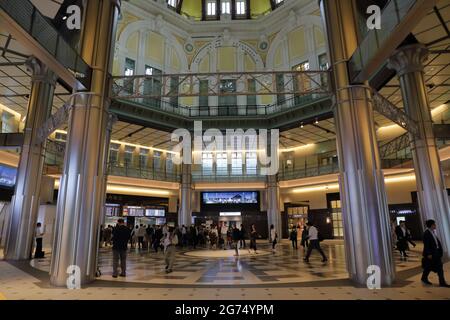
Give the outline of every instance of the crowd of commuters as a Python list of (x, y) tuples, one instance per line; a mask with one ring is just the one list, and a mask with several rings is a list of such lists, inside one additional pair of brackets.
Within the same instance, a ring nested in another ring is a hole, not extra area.
[[(251, 225), (249, 234), (242, 224), (238, 227), (236, 223), (229, 223), (223, 222), (218, 225), (187, 226), (183, 225), (176, 228), (170, 227), (166, 224), (162, 226), (151, 226), (137, 225), (133, 228), (126, 226), (123, 219), (119, 219), (116, 227), (109, 225), (101, 230), (100, 246), (112, 246), (113, 252), (113, 277), (126, 277), (126, 258), (129, 245), (131, 249), (154, 251), (156, 254), (159, 250), (164, 252), (166, 265), (165, 269), (167, 273), (172, 273), (176, 252), (176, 247), (190, 247), (194, 249), (198, 247), (213, 249), (231, 249), (235, 251), (235, 256), (239, 255), (239, 249), (246, 249), (246, 239), (250, 240), (248, 251), (257, 253), (257, 239), (261, 238), (254, 224)], [(432, 284), (428, 279), (430, 272), (437, 273), (440, 287), (449, 287), (445, 280), (444, 275), (442, 258), (443, 254), (441, 243), (436, 234), (436, 222), (429, 219), (426, 223), (426, 229), (423, 235), (422, 282), (428, 285)], [(323, 239), (317, 227), (309, 222), (302, 228), (298, 226), (293, 226), (289, 234), (289, 239), (294, 250), (298, 250), (298, 236), (301, 229), (301, 240), (300, 244), (303, 248), (304, 256), (303, 261), (308, 262), (313, 250), (317, 250), (322, 257), (322, 263), (328, 260), (320, 244)], [(411, 234), (404, 221), (401, 221), (399, 225), (392, 228), (392, 236), (394, 237), (395, 247), (400, 253), (402, 261), (408, 257), (409, 244), (415, 247)], [(44, 233), (42, 226), (38, 224), (36, 230), (36, 256), (40, 255), (42, 251), (42, 237)], [(270, 225), (269, 238), (273, 254), (275, 253), (279, 238), (274, 225)]]

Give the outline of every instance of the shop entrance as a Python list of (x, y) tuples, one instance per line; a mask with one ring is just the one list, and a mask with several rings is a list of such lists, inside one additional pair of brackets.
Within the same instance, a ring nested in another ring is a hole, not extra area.
[(229, 213), (232, 214), (236, 214), (234, 215), (226, 216), (220, 215), (219, 218), (219, 226), (226, 224), (227, 227), (236, 225), (239, 228), (242, 223), (242, 216), (240, 215), (240, 211), (239, 213)]

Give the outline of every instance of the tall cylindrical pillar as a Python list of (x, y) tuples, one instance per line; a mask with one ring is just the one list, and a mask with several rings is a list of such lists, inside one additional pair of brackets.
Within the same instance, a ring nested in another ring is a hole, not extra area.
[(54, 91), (56, 82), (56, 78), (53, 72), (47, 68), (44, 64), (32, 56), (27, 60), (26, 65), (32, 74), (32, 85), (28, 105), (26, 123), (24, 131), (24, 142), (22, 146), (14, 196), (11, 205), (11, 215), (7, 241), (4, 251), (5, 259), (16, 260), (30, 259), (40, 200), (40, 195), (42, 174), (44, 161), (44, 154), (45, 142), (38, 142), (38, 132), (45, 122), (51, 112)]
[(108, 80), (110, 72), (115, 32), (120, 6), (120, 0), (100, 0), (87, 2), (85, 21), (81, 39), (81, 56), (93, 69), (90, 93), (77, 95), (70, 111), (66, 151), (58, 198), (52, 261), (50, 273), (52, 285), (64, 286), (69, 276), (68, 272), (74, 268), (79, 268), (81, 285), (94, 280), (97, 266), (97, 253), (101, 216), (104, 212), (104, 202), (106, 190), (106, 166), (111, 125), (111, 120), (108, 111), (108, 95), (110, 91)]
[(395, 268), (392, 253), (389, 217), (383, 176), (374, 125), (372, 99), (370, 89), (364, 85), (352, 85), (349, 80), (347, 62), (357, 46), (356, 20), (352, 0), (321, 0), (321, 8), (327, 31), (329, 52), (336, 91), (334, 113), (340, 169), (340, 195), (343, 213), (344, 241), (348, 273), (351, 279), (360, 284), (366, 284), (368, 276), (368, 267), (374, 265), (381, 269), (381, 285), (389, 285), (393, 282), (395, 275)]
[(282, 236), (282, 230), (281, 215), (279, 206), (280, 192), (279, 184), (276, 175), (268, 175), (267, 178), (267, 209), (268, 225), (269, 229), (272, 224), (273, 224), (278, 236), (280, 240)]
[(183, 225), (188, 226), (192, 224), (192, 181), (191, 168), (191, 164), (182, 164), (182, 171), (180, 191), (180, 207), (179, 212), (178, 223), (181, 227)]
[(410, 143), (416, 177), (420, 215), (424, 225), (426, 220), (431, 219), (435, 220), (438, 226), (437, 231), (446, 256), (450, 259), (450, 216), (449, 203), (433, 129), (433, 123), (424, 78), (424, 62), (428, 56), (428, 50), (424, 45), (414, 44), (399, 48), (389, 60), (388, 66), (396, 70), (398, 75), (405, 109), (407, 114), (417, 123), (419, 131), (417, 136), (410, 134)]

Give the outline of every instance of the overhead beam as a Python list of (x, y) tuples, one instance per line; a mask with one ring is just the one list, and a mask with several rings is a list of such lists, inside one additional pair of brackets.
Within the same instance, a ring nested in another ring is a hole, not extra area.
[[(349, 62), (349, 72), (352, 83), (362, 83), (367, 80), (385, 63), (393, 51), (397, 48), (413, 29), (433, 8), (438, 0), (391, 0), (386, 6), (381, 14), (382, 28), (378, 30), (370, 30), (365, 38), (360, 44), (352, 56)], [(396, 23), (392, 19), (399, 19)]]
[[(57, 75), (63, 81), (69, 85), (72, 89), (79, 90), (85, 90), (90, 87), (90, 83), (92, 70), (82, 59), (78, 54), (63, 38), (58, 32), (28, 0), (2, 0), (0, 3), (0, 28), (6, 30), (23, 46)], [(52, 34), (48, 34), (49, 38), (54, 38), (54, 52), (50, 51), (51, 44), (44, 44), (39, 41), (39, 37), (33, 36), (34, 29), (38, 24), (44, 31)], [(62, 57), (58, 53), (61, 49), (73, 52), (70, 59), (66, 54)], [(19, 9), (21, 14), (16, 14)], [(71, 61), (71, 58), (76, 60)], [(25, 21), (28, 19), (32, 21)]]
[(374, 109), (387, 118), (400, 126), (415, 136), (419, 136), (419, 131), (417, 123), (413, 120), (402, 110), (398, 108), (394, 105), (387, 99), (378, 93), (374, 91), (373, 100), (374, 104)]

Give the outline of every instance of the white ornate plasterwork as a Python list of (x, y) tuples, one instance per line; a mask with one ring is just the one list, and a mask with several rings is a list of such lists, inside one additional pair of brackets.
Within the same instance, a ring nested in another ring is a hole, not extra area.
[[(192, 72), (198, 71), (198, 67), (201, 62), (205, 56), (221, 47), (234, 47), (239, 50), (247, 54), (252, 58), (256, 65), (256, 70), (259, 71), (264, 70), (264, 63), (260, 55), (256, 51), (256, 50), (249, 45), (239, 40), (232, 37), (228, 37), (228, 32), (223, 32), (227, 36), (225, 40), (223, 36), (217, 37), (212, 41), (205, 45), (197, 51), (197, 53), (194, 57), (190, 68)], [(239, 71), (244, 71), (243, 69)]]
[(164, 20), (162, 16), (158, 16), (152, 20), (141, 20), (128, 24), (121, 33), (118, 40), (116, 44), (116, 53), (121, 52), (126, 53), (126, 43), (130, 36), (136, 32), (142, 32), (151, 31), (160, 34), (171, 46), (174, 50), (180, 62), (180, 73), (188, 72), (189, 68), (188, 60), (183, 47), (178, 41), (175, 37), (166, 26)]
[[(269, 70), (275, 70), (275, 55), (277, 50), (280, 46), (283, 47), (283, 43), (286, 42), (287, 36), (289, 33), (297, 28), (304, 26), (305, 27), (313, 27), (315, 26), (323, 30), (323, 24), (321, 19), (319, 16), (311, 15), (297, 16), (291, 11), (289, 18), (287, 22), (283, 28), (278, 33), (273, 40), (269, 48), (266, 61), (266, 68)], [(284, 63), (286, 68), (290, 67), (286, 61)], [(282, 49), (287, 51), (287, 48)]]

